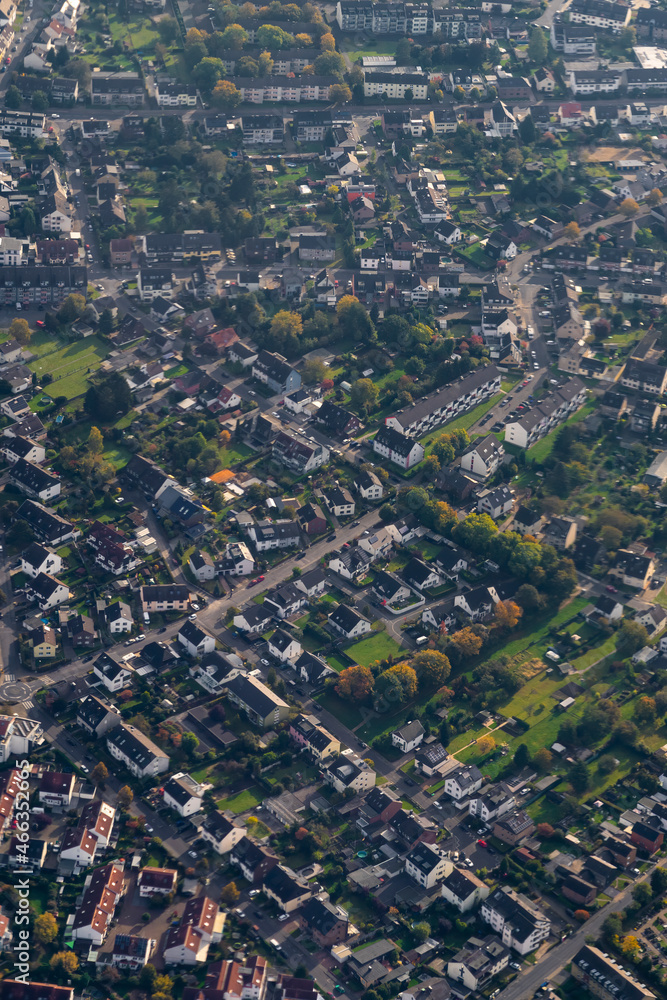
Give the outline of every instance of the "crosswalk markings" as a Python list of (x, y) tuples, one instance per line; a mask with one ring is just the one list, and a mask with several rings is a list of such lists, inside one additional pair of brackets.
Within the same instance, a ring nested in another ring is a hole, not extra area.
[(15, 675), (10, 673), (5, 673), (4, 676), (4, 681), (10, 683), (15, 681)]
[(35, 707), (33, 701), (31, 700), (26, 700), (22, 702), (22, 706), (26, 709), (30, 709)]

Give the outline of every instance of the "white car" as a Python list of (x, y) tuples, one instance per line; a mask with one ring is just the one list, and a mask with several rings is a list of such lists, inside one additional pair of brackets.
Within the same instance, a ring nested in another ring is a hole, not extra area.
[(145, 634), (141, 633), (136, 637), (136, 641), (138, 642), (144, 640), (145, 640), (146, 637)]
[(437, 801), (433, 803), (435, 809), (442, 810), (442, 804), (438, 801)]
[(279, 922), (283, 922), (287, 920), (289, 918), (289, 914), (283, 914), (278, 917)]
[(197, 615), (194, 613), (190, 615), (189, 614), (188, 619), (189, 621), (193, 622), (197, 620)]

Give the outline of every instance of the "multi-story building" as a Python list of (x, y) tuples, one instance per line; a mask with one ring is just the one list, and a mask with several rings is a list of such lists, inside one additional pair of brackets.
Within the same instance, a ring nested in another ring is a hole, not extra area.
[(331, 454), (327, 447), (296, 432), (281, 431), (276, 438), (272, 446), (272, 458), (292, 471), (298, 474), (308, 473), (328, 463)]
[(3, 267), (0, 273), (0, 306), (14, 306), (19, 303), (23, 309), (42, 306), (60, 305), (69, 294), (77, 293), (85, 296), (88, 282), (87, 268), (82, 266), (41, 266), (33, 264)]
[(92, 76), (91, 85), (91, 98), (93, 106), (110, 106), (120, 105), (134, 107), (143, 105), (145, 97), (144, 82), (137, 72), (97, 72)]
[(651, 1000), (655, 1000), (656, 995), (611, 957), (592, 945), (584, 945), (573, 958), (571, 965), (571, 975), (585, 990), (601, 1000)]
[(260, 104), (272, 102), (296, 103), (325, 101), (329, 99), (329, 90), (338, 80), (332, 76), (317, 76), (308, 74), (299, 77), (291, 76), (270, 76), (262, 78), (234, 77), (229, 80), (240, 91), (242, 102)]
[(259, 144), (278, 144), (284, 141), (284, 128), (282, 116), (266, 114), (268, 115), (244, 115), (241, 120), (244, 144), (252, 145)]
[(3, 109), (0, 112), (0, 134), (7, 136), (17, 135), (22, 138), (43, 138), (45, 134), (45, 116), (41, 114)]
[(504, 945), (513, 949), (523, 956), (537, 949), (541, 942), (548, 938), (550, 931), (550, 920), (531, 902), (524, 896), (509, 888), (497, 888), (481, 905), (481, 918), (493, 927), (494, 931), (500, 936)]
[(366, 0), (339, 0), (336, 7), (336, 19), (342, 31), (369, 31), (375, 34), (406, 35), (424, 35), (433, 31), (434, 14), (429, 3), (420, 2), (410, 3), (391, 2), (381, 3), (371, 3)]
[(506, 441), (519, 447), (528, 448), (565, 420), (582, 406), (586, 397), (586, 387), (580, 379), (575, 377), (546, 397), (530, 411), (518, 420), (507, 423), (505, 429)]
[(568, 9), (570, 22), (574, 24), (585, 24), (593, 27), (607, 30), (613, 33), (620, 33), (630, 20), (631, 14), (631, 7), (625, 4), (606, 0), (573, 0)]
[(434, 394), (396, 412), (386, 419), (385, 424), (402, 434), (420, 437), (490, 398), (500, 390), (501, 376), (494, 364), (486, 367), (481, 367), (469, 373), (454, 383), (439, 390)]
[(585, 95), (597, 93), (616, 93), (620, 88), (623, 74), (619, 71), (607, 70), (574, 70), (570, 72), (569, 85), (573, 95)]
[(423, 460), (425, 452), (419, 441), (391, 426), (386, 425), (380, 428), (373, 441), (373, 451), (404, 469), (409, 469)]
[(162, 750), (140, 731), (132, 726), (122, 723), (107, 733), (106, 738), (107, 747), (111, 755), (125, 765), (130, 772), (137, 777), (156, 776), (168, 770), (169, 766), (169, 757)]
[(402, 70), (397, 73), (376, 71), (366, 72), (364, 79), (364, 97), (380, 97), (391, 99), (423, 101), (428, 98), (429, 77), (425, 74), (409, 73)]
[(196, 107), (199, 94), (197, 88), (194, 84), (186, 84), (174, 81), (162, 82), (157, 82), (155, 89), (155, 96), (159, 107)]
[(624, 387), (654, 395), (662, 395), (667, 387), (667, 368), (654, 362), (642, 360), (637, 358), (629, 358), (621, 375), (620, 382)]
[(222, 242), (219, 234), (200, 231), (194, 231), (181, 234), (159, 233), (145, 235), (141, 237), (141, 252), (145, 255), (148, 265), (171, 263), (179, 263), (191, 259), (206, 261), (220, 259), (222, 252)]

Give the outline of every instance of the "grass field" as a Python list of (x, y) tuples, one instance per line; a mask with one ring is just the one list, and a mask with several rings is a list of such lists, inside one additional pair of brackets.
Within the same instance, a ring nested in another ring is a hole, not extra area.
[(502, 399), (506, 393), (502, 392), (497, 394), (485, 403), (481, 403), (468, 412), (464, 414), (425, 436), (421, 441), (424, 446), (429, 443), (443, 433), (448, 433), (460, 429), (469, 430), (470, 427), (479, 420)]
[[(89, 385), (89, 377), (95, 373), (108, 352), (108, 347), (101, 339), (95, 336), (44, 353), (36, 360), (29, 363), (28, 367), (40, 377), (48, 372), (54, 378), (48, 389), (49, 394), (53, 397), (64, 396), (70, 400), (85, 393)], [(52, 347), (56, 347), (55, 341), (51, 340)]]
[(576, 413), (569, 420), (555, 428), (541, 440), (527, 450), (527, 457), (536, 462), (543, 462), (550, 455), (555, 443), (557, 435), (562, 427), (570, 424), (574, 424), (582, 421), (594, 411), (596, 403), (593, 401), (589, 401)]
[(378, 632), (349, 647), (346, 651), (349, 656), (353, 658), (356, 663), (363, 666), (367, 666), (376, 661), (391, 655), (395, 657), (401, 655), (401, 648), (396, 641), (384, 632)]
[(345, 669), (350, 665), (334, 654), (329, 656), (326, 658), (327, 662), (332, 668), (338, 672), (340, 672)]
[(233, 443), (231, 441), (229, 446), (220, 450), (220, 457), (222, 464), (221, 468), (226, 468), (236, 464), (251, 456), (253, 453), (252, 449), (239, 442)]
[(253, 808), (261, 803), (265, 797), (263, 790), (256, 786), (253, 786), (225, 799), (218, 800), (217, 805), (219, 809), (223, 810), (227, 809), (236, 814), (238, 814)]

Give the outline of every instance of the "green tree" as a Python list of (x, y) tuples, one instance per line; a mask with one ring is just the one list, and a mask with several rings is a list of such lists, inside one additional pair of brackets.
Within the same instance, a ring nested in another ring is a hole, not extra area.
[(615, 642), (619, 653), (624, 657), (630, 656), (637, 651), (645, 646), (648, 641), (648, 634), (646, 628), (637, 622), (629, 620), (624, 620), (616, 634)]
[(569, 775), (569, 779), (573, 789), (578, 794), (582, 794), (590, 787), (590, 778), (588, 769), (582, 761), (578, 761), (572, 768)]
[(264, 49), (268, 51), (274, 51), (280, 49), (293, 47), (295, 43), (294, 35), (275, 25), (262, 24), (258, 29), (256, 33), (256, 42)]
[(344, 336), (349, 336), (367, 343), (374, 341), (376, 337), (375, 329), (367, 310), (357, 298), (351, 295), (345, 295), (338, 302), (336, 310), (339, 325)]
[(220, 46), (224, 49), (242, 49), (248, 40), (248, 32), (238, 24), (229, 24), (222, 33), (220, 40)]
[(32, 110), (38, 113), (43, 113), (49, 108), (49, 99), (44, 91), (39, 90), (34, 92), (31, 99), (31, 104)]
[(650, 879), (651, 889), (654, 896), (662, 895), (667, 889), (667, 870), (664, 868), (656, 867), (653, 872)]
[(423, 921), (414, 925), (413, 932), (415, 938), (418, 944), (423, 944), (431, 936), (431, 927), (429, 923), (425, 921)]
[(379, 388), (368, 378), (362, 378), (357, 380), (352, 384), (350, 392), (350, 404), (359, 414), (366, 414), (376, 406), (379, 396)]
[(545, 747), (542, 747), (537, 750), (533, 756), (533, 762), (538, 769), (543, 773), (547, 773), (551, 768), (553, 759), (550, 750)]
[(195, 734), (189, 731), (185, 731), (182, 736), (181, 747), (189, 757), (193, 756), (199, 746), (199, 739)]
[(241, 101), (241, 91), (229, 80), (220, 80), (216, 83), (211, 95), (211, 101), (217, 107), (221, 108), (226, 111), (232, 111)]
[(132, 395), (128, 384), (124, 377), (119, 373), (114, 372), (97, 384), (90, 386), (84, 400), (84, 411), (93, 419), (103, 424), (109, 423), (117, 415), (128, 413), (132, 405)]
[(633, 901), (642, 907), (647, 905), (651, 902), (652, 896), (652, 890), (650, 885), (645, 882), (641, 882), (633, 887), (632, 892)]
[(531, 61), (540, 67), (543, 67), (547, 59), (548, 51), (546, 36), (542, 28), (536, 26), (531, 30), (528, 48), (528, 55)]
[(5, 96), (5, 106), (9, 109), (16, 110), (21, 107), (22, 99), (20, 91), (15, 85), (11, 85), (8, 89)]
[(450, 675), (451, 667), (447, 656), (436, 650), (421, 650), (414, 655), (412, 665), (416, 672), (421, 686), (435, 688), (441, 687)]
[(81, 317), (86, 307), (86, 301), (83, 295), (76, 293), (71, 293), (66, 298), (61, 305), (57, 314), (59, 320), (63, 323), (72, 323)]
[(100, 317), (99, 326), (99, 333), (104, 336), (108, 336), (114, 329), (114, 320), (112, 310), (108, 309), (104, 309)]
[(514, 755), (513, 761), (516, 768), (521, 769), (529, 765), (531, 760), (530, 752), (528, 746), (524, 743), (518, 744), (518, 746)]
[(302, 380), (306, 385), (310, 385), (322, 382), (328, 375), (328, 370), (324, 363), (318, 359), (309, 359), (304, 364), (301, 370)]
[(531, 115), (527, 114), (519, 123), (518, 129), (519, 135), (523, 143), (529, 146), (537, 140), (537, 131)]
[(35, 233), (37, 226), (34, 212), (30, 206), (25, 206), (21, 211), (19, 217), (19, 223), (21, 231), (24, 236), (30, 236)]
[(30, 341), (32, 336), (32, 332), (28, 323), (24, 318), (16, 318), (12, 320), (9, 329), (9, 336), (14, 339), (22, 346), (27, 345)]
[(178, 23), (174, 17), (167, 16), (159, 20), (157, 24), (158, 33), (162, 44), (168, 47), (178, 39), (179, 31)]
[(213, 91), (224, 72), (224, 67), (222, 61), (218, 58), (206, 56), (196, 65), (192, 71), (192, 76), (196, 84), (203, 93), (209, 94)]

